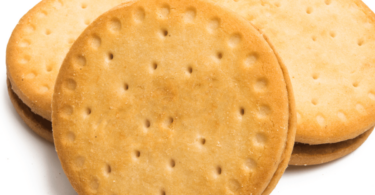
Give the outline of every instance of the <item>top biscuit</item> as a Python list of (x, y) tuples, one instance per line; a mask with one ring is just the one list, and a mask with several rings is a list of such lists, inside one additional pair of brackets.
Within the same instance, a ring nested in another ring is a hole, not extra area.
[(53, 104), (53, 127), (56, 148), (64, 170), (78, 194), (262, 194), (268, 186), (272, 189), (285, 168), (293, 144), (295, 113), (288, 80), (279, 59), (265, 39), (250, 23), (225, 9), (204, 1), (192, 0), (158, 0), (152, 1), (142, 0), (120, 6), (102, 15), (87, 28), (74, 44), (65, 59), (56, 82)]
[(20, 21), (13, 32), (8, 44), (7, 53), (7, 72), (14, 91), (25, 104), (30, 107), (32, 111), (46, 119), (51, 120), (51, 103), (55, 80), (63, 60), (72, 44), (87, 26), (101, 14), (119, 4), (128, 0), (100, 0), (90, 1), (62, 0), (43, 0), (26, 14)]
[(238, 1), (226, 0), (213, 0), (235, 11), (250, 21), (268, 36), (288, 68), (295, 93), (296, 105), (298, 113), (298, 125), (296, 141), (304, 143), (315, 144), (333, 143), (343, 141), (357, 137), (375, 124), (375, 84), (374, 80), (375, 70), (375, 14), (359, 0), (300, 0), (296, 1), (288, 0), (242, 0)]

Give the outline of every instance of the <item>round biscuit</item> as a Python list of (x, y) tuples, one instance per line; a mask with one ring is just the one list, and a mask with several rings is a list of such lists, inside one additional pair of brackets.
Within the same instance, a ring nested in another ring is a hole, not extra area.
[(291, 90), (286, 71), (266, 39), (246, 21), (220, 7), (204, 1), (145, 1), (141, 0), (119, 6), (104, 14), (88, 27), (75, 43), (65, 59), (56, 82), (52, 112), (55, 145), (63, 167), (73, 186), (79, 194), (104, 193), (162, 194), (235, 193), (269, 194), (266, 189), (272, 190), (284, 170), (292, 149), (294, 137), (295, 115)]
[(298, 123), (296, 141), (313, 145), (340, 142), (355, 138), (362, 134), (368, 129), (375, 125), (375, 85), (373, 81), (375, 57), (373, 53), (375, 46), (375, 15), (361, 0), (334, 1), (312, 0), (301, 0), (297, 1), (285, 0), (243, 0), (239, 1), (227, 0), (213, 0), (214, 2), (224, 6), (238, 13), (257, 27), (260, 31), (268, 36), (288, 68), (294, 89), (298, 116)]
[(6, 56), (7, 72), (14, 91), (21, 100), (35, 113), (50, 121), (51, 121), (51, 104), (55, 81), (61, 65), (70, 47), (86, 27), (101, 14), (117, 5), (131, 0), (93, 0), (87, 1), (65, 0), (43, 0), (21, 18), (21, 19), (15, 28), (8, 43)]

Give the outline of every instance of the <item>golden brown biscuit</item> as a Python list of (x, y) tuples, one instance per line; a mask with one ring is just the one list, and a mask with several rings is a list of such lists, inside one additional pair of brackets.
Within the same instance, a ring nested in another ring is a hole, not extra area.
[(51, 104), (54, 85), (59, 69), (66, 54), (75, 40), (90, 23), (100, 15), (115, 6), (129, 0), (91, 0), (87, 1), (65, 0), (43, 0), (23, 16), (14, 30), (8, 44), (6, 59), (8, 77), (16, 94), (32, 111), (46, 119), (51, 121)]
[(247, 22), (233, 13), (207, 2), (195, 0), (191, 1), (146, 1), (140, 0), (120, 6), (103, 15), (87, 28), (75, 43), (68, 54), (60, 71), (56, 84), (53, 102), (53, 125), (56, 148), (63, 167), (73, 186), (79, 194), (127, 194), (207, 194), (211, 193), (242, 194), (269, 194), (285, 168), (292, 150), (295, 122), (293, 99), (286, 71), (266, 39)]
[(298, 115), (298, 124), (296, 141), (313, 145), (339, 142), (355, 138), (362, 134), (368, 129), (375, 125), (375, 84), (372, 79), (375, 74), (375, 57), (374, 53), (375, 45), (375, 14), (359, 0), (338, 1), (334, 0), (301, 0), (297, 1), (285, 0), (241, 0), (237, 1), (229, 0), (212, 0), (217, 3), (235, 11), (252, 23), (268, 36), (288, 68), (294, 88)]
[[(344, 59), (350, 56), (359, 56), (346, 54), (349, 50), (345, 47), (352, 48), (351, 44), (338, 45), (336, 41), (332, 45), (326, 34), (336, 34), (323, 27), (342, 29), (350, 28), (348, 36), (355, 35), (357, 30), (361, 36), (371, 30), (373, 14), (361, 1), (352, 0), (346, 2), (326, 1), (301, 1), (294, 3), (287, 1), (266, 1), (245, 0), (241, 1), (223, 0), (214, 0), (232, 9), (251, 21), (270, 37), (289, 66), (293, 65), (292, 76), (297, 93), (298, 105), (302, 105), (299, 114), (300, 120), (300, 132), (297, 137), (297, 141), (316, 144), (344, 141), (355, 137), (362, 133), (373, 121), (372, 115), (373, 103), (367, 101), (375, 98), (368, 82), (368, 77), (364, 75), (364, 85), (353, 81), (353, 88), (346, 88), (346, 81), (362, 79), (362, 70), (369, 76), (372, 70), (368, 70), (366, 54), (370, 52), (360, 52), (363, 58), (354, 63), (350, 61), (356, 59), (342, 60), (345, 65), (329, 62), (333, 59)], [(7, 63), (14, 90), (31, 109), (45, 118), (50, 119), (50, 99), (53, 89), (53, 84), (61, 62), (70, 45), (85, 27), (84, 23), (92, 20), (86, 18), (95, 18), (110, 7), (121, 2), (114, 0), (83, 3), (74, 1), (44, 0), (21, 19), (20, 23), (15, 30), (9, 43), (7, 55)], [(364, 64), (355, 75), (348, 77), (340, 74), (346, 74), (351, 64)], [(312, 75), (314, 82), (310, 81), (308, 76), (299, 73), (300, 64), (308, 64), (309, 69), (303, 68), (302, 73), (306, 70)], [(365, 30), (361, 26), (354, 28), (349, 25), (366, 19), (370, 20)], [(341, 98), (341, 89), (348, 93), (352, 101), (348, 104)], [(341, 77), (351, 78), (343, 82), (345, 86), (331, 81)], [(323, 94), (322, 101), (312, 100), (312, 94)], [(317, 27), (310, 32), (303, 30), (306, 25), (313, 24)], [(348, 13), (340, 18), (330, 16), (342, 12)], [(53, 38), (54, 43), (47, 39), (52, 34), (61, 38)], [(317, 78), (321, 75), (334, 76), (331, 78)], [(347, 40), (352, 40), (341, 35), (336, 38)], [(339, 110), (343, 103), (348, 110)], [(312, 111), (312, 114), (304, 115), (305, 110)], [(367, 45), (359, 39), (358, 45)], [(366, 101), (366, 105), (362, 105), (357, 101)], [(312, 64), (302, 61), (312, 59)], [(331, 74), (331, 70), (340, 70), (342, 68), (346, 71), (335, 71)], [(64, 20), (65, 21), (56, 26), (57, 21)], [(295, 55), (295, 52), (303, 52), (303, 55)], [(315, 14), (318, 9), (320, 13), (318, 18)], [(46, 46), (41, 48), (34, 48), (39, 45)], [(307, 41), (309, 36), (314, 42)], [(323, 67), (318, 64), (330, 64)], [(299, 11), (306, 8), (306, 13)], [(345, 20), (345, 16), (351, 18), (350, 20)], [(50, 34), (43, 30), (51, 30)], [(328, 114), (320, 113), (320, 109)], [(309, 89), (314, 89), (310, 92), (305, 93)], [(47, 65), (50, 63), (54, 64), (56, 60), (56, 65)], [(295, 36), (297, 32), (302, 36)], [(319, 51), (325, 55), (318, 55)], [(294, 49), (293, 44), (299, 49)], [(339, 52), (325, 52), (330, 51), (341, 51)], [(329, 24), (333, 20), (337, 22)], [(369, 111), (365, 111), (369, 105)], [(366, 115), (358, 119), (362, 114)], [(47, 90), (47, 93), (40, 93)], [(338, 89), (333, 89), (336, 85)], [(355, 93), (357, 97), (353, 97)]]
[(343, 157), (351, 153), (361, 146), (367, 139), (371, 133), (372, 133), (373, 129), (371, 129), (366, 132), (355, 139), (349, 140), (342, 142), (330, 144), (316, 145), (310, 145), (298, 143), (295, 144), (293, 152), (290, 160), (289, 165), (305, 166), (310, 165), (316, 165), (325, 163), (333, 161)]
[(18, 98), (16, 94), (12, 91), (10, 82), (7, 80), (8, 93), (11, 101), (15, 109), (19, 115), (30, 128), (36, 133), (43, 138), (50, 142), (53, 142), (52, 131), (52, 126), (51, 122), (39, 116), (32, 112), (29, 107), (28, 107)]
[[(265, 190), (262, 194), (263, 195), (269, 195), (274, 189), (281, 178), (285, 171), (288, 166), (291, 156), (291, 151), (293, 151), (293, 149), (295, 142), (295, 138), (297, 127), (297, 115), (292, 113), (296, 113), (296, 109), (294, 95), (291, 82), (289, 78), (289, 74), (287, 70), (285, 65), (277, 52), (275, 52), (275, 54), (281, 66), (285, 80), (288, 93), (289, 105), (289, 113), (291, 113), (289, 120), (289, 129), (287, 137), (287, 141), (283, 155), (282, 155), (280, 163), (274, 175), (269, 184)], [(274, 51), (276, 51), (275, 50), (274, 46), (270, 43), (268, 38), (264, 35), (263, 35), (266, 40)]]

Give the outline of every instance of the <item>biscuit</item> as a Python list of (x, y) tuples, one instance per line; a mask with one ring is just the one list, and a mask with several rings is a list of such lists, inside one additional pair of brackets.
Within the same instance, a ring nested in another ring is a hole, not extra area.
[[(287, 141), (283, 155), (282, 155), (280, 163), (275, 173), (270, 182), (265, 190), (262, 194), (263, 195), (267, 195), (271, 194), (271, 193), (278, 183), (289, 164), (291, 156), (291, 151), (293, 151), (294, 146), (295, 142), (295, 138), (297, 127), (297, 119), (295, 101), (293, 93), (292, 85), (290, 79), (289, 74), (287, 70), (285, 65), (277, 52), (275, 52), (275, 54), (281, 66), (285, 80), (287, 89), (289, 95), (288, 100), (289, 98), (289, 114), (290, 112), (289, 121), (289, 131), (287, 137)], [(263, 35), (266, 40), (273, 50), (275, 51), (275, 49), (273, 45), (269, 41), (267, 36)]]
[(217, 3), (235, 11), (252, 23), (268, 36), (288, 68), (295, 93), (296, 105), (298, 116), (298, 123), (296, 141), (313, 145), (340, 142), (358, 137), (368, 129), (375, 125), (375, 82), (372, 81), (375, 74), (375, 57), (374, 53), (375, 43), (375, 15), (361, 0), (336, 1), (332, 0), (301, 0), (297, 1), (285, 0), (243, 0), (239, 1), (227, 0), (212, 0)]
[(40, 136), (50, 142), (53, 142), (52, 130), (52, 126), (51, 122), (32, 112), (29, 107), (24, 104), (17, 96), (13, 91), (11, 88), (11, 84), (10, 84), (9, 80), (7, 80), (7, 84), (8, 92), (10, 99), (16, 111), (23, 120), (30, 128), (31, 129)]
[(358, 137), (353, 139), (337, 143), (329, 144), (315, 145), (311, 145), (296, 143), (294, 147), (293, 153), (290, 160), (289, 165), (303, 166), (312, 165), (316, 165), (325, 163), (333, 161), (343, 157), (351, 153), (361, 146), (367, 139), (374, 129), (372, 128), (366, 132)]
[(12, 34), (8, 44), (6, 59), (8, 77), (17, 96), (35, 113), (50, 121), (51, 121), (51, 104), (54, 85), (59, 69), (66, 54), (74, 41), (91, 22), (106, 11), (128, 0), (103, 0), (87, 1), (63, 0), (43, 0), (22, 17)]
[(102, 15), (84, 31), (74, 44), (65, 59), (56, 82), (52, 106), (52, 111), (55, 146), (64, 170), (78, 194), (254, 194), (269, 194), (284, 171), (291, 153), (295, 135), (296, 115), (289, 77), (280, 60), (266, 39), (249, 23), (231, 12), (211, 3), (197, 0), (159, 0), (153, 1), (141, 0), (121, 5)]

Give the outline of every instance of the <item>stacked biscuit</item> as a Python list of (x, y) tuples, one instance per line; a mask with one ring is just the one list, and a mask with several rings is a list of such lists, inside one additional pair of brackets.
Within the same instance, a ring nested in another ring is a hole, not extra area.
[(64, 0), (43, 0), (23, 17), (11, 36), (7, 51), (7, 66), (9, 95), (16, 110), (31, 129), (44, 138), (54, 143), (64, 170), (76, 191), (83, 194), (270, 194), (288, 165), (313, 165), (329, 162), (349, 154), (360, 146), (371, 133), (375, 122), (375, 84), (370, 80), (375, 72), (373, 51), (374, 46), (375, 16), (360, 0), (341, 1), (327, 0), (277, 1), (239, 0), (92, 0), (88, 1)]

